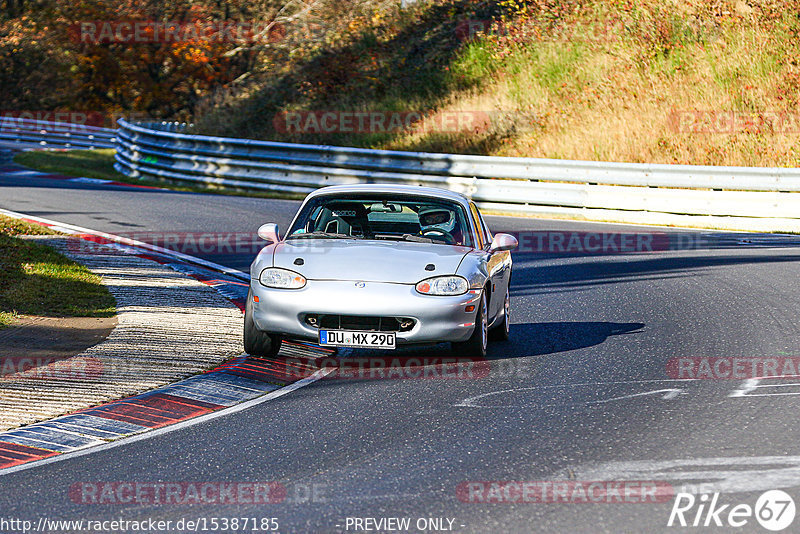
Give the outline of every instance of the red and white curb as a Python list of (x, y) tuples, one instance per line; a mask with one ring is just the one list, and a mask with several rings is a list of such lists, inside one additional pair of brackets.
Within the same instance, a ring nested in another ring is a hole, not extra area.
[[(321, 369), (313, 363), (318, 359), (330, 357), (335, 351), (307, 343), (285, 342), (277, 359), (260, 359), (240, 356), (209, 371), (135, 396), (85, 409), (49, 420), (0, 433), (0, 476), (36, 466), (141, 440), (248, 408), (307, 385), (331, 373), (332, 369)], [(247, 274), (194, 257), (117, 236), (51, 220), (0, 209), (0, 214), (49, 227), (55, 230), (95, 242), (101, 242), (158, 262), (210, 285), (242, 309), (247, 287)], [(292, 357), (292, 368), (286, 365), (284, 357)]]
[[(208, 372), (138, 395), (80, 411), (43, 422), (0, 433), (0, 476), (38, 465), (44, 460), (65, 459), (80, 451), (87, 453), (127, 443), (132, 436), (148, 437), (141, 434), (156, 429), (170, 431), (232, 413), (266, 401), (318, 380), (330, 373), (333, 369), (315, 369), (313, 362), (316, 358), (330, 356), (332, 352), (307, 344), (285, 342), (282, 348), (283, 356), (292, 356), (295, 367), (307, 361), (304, 370), (289, 369), (281, 359), (257, 359), (241, 356)], [(300, 380), (294, 378), (304, 372), (309, 376)]]

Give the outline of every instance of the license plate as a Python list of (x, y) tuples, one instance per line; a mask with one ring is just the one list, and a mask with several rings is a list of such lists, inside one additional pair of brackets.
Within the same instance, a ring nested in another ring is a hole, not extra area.
[(320, 345), (333, 346), (387, 349), (395, 349), (396, 337), (394, 332), (366, 332), (339, 330), (320, 330), (319, 335)]

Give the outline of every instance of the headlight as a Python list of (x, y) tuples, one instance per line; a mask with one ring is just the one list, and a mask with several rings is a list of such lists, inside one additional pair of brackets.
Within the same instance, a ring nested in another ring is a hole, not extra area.
[(260, 283), (267, 287), (285, 289), (298, 289), (306, 286), (306, 279), (298, 273), (289, 270), (278, 268), (267, 268), (261, 271), (259, 279)]
[(416, 284), (416, 290), (420, 293), (428, 295), (450, 296), (463, 294), (468, 291), (469, 285), (466, 279), (460, 276), (442, 276), (423, 280)]

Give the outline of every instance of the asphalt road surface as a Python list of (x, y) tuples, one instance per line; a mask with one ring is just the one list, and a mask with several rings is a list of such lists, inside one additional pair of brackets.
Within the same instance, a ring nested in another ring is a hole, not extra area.
[[(500, 532), (647, 532), (694, 531), (767, 532), (755, 516), (728, 517), (735, 504), (754, 506), (761, 493), (777, 488), (800, 500), (800, 379), (750, 379), (752, 363), (779, 362), (779, 374), (800, 355), (800, 239), (794, 236), (725, 233), (488, 216), (491, 230), (519, 232), (524, 249), (514, 255), (511, 341), (490, 345), (490, 363), (454, 379), (435, 372), (421, 378), (325, 379), (245, 411), (127, 445), (0, 477), (0, 519), (51, 520), (164, 520), (204, 520), (209, 529), (213, 518), (276, 518), (280, 532), (393, 532), (392, 518), (409, 519), (409, 531)], [(140, 190), (41, 178), (1, 176), (0, 207), (112, 233), (162, 234), (253, 232), (262, 222), (277, 222), (285, 229), (298, 202)], [(93, 503), (85, 488), (104, 490), (109, 482), (152, 483), (276, 483), (287, 493), (272, 503), (248, 503), (246, 494), (232, 504), (195, 504), (140, 498), (131, 502)], [(197, 254), (245, 271), (252, 251)], [(668, 526), (678, 491), (693, 494), (678, 502), (690, 527)], [(608, 502), (582, 502), (598, 495), (596, 486), (582, 500), (580, 490), (600, 480)], [(446, 345), (414, 350), (418, 357), (447, 357)], [(713, 498), (721, 512), (710, 519), (706, 513)], [(615, 488), (629, 493), (615, 500)], [(798, 529), (800, 517), (786, 531)]]

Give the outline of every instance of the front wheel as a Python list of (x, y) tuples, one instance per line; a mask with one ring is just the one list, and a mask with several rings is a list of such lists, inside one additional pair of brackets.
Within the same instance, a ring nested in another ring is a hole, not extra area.
[(282, 341), (281, 337), (259, 330), (255, 324), (252, 315), (252, 297), (248, 292), (247, 302), (245, 309), (244, 332), (244, 350), (250, 355), (254, 356), (271, 358), (277, 355), (281, 345)]
[(493, 327), (490, 333), (490, 337), (492, 340), (503, 341), (508, 340), (510, 336), (510, 296), (508, 288), (505, 294), (503, 314), (503, 319), (501, 323)]
[(487, 354), (488, 336), (488, 331), (487, 304), (485, 292), (482, 292), (480, 302), (475, 322), (475, 327), (471, 336), (466, 342), (456, 342), (451, 344), (454, 352), (459, 356), (464, 356), (470, 358), (485, 358)]

